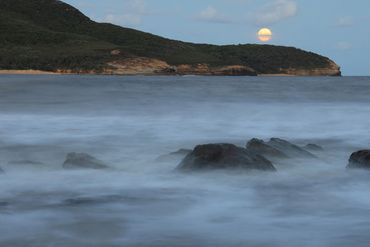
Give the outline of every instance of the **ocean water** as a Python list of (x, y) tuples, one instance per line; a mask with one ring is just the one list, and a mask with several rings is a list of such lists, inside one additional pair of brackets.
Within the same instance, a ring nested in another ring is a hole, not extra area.
[[(132, 246), (188, 246), (323, 247), (370, 246), (370, 171), (349, 171), (345, 169), (350, 153), (370, 146), (370, 77), (320, 78), (240, 77), (129, 77), (81, 76), (12, 76), (0, 75), (0, 166), (6, 171), (0, 177), (0, 246), (25, 247)], [(325, 151), (318, 154), (320, 161), (298, 160), (289, 165), (279, 165), (276, 173), (251, 172), (241, 173), (222, 171), (193, 174), (182, 174), (174, 171), (181, 159), (158, 161), (159, 156), (184, 148), (193, 148), (196, 144), (227, 142), (243, 146), (252, 137), (263, 138), (280, 137), (301, 145), (313, 142), (324, 147)], [(64, 171), (62, 164), (68, 152), (86, 152), (110, 165), (112, 169), (104, 171)]]

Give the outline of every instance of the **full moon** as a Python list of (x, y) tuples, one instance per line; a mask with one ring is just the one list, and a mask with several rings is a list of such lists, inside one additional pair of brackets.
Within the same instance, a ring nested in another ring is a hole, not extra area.
[(270, 29), (266, 28), (263, 28), (259, 30), (257, 35), (259, 40), (263, 42), (269, 42), (267, 41), (271, 40), (272, 36), (272, 31)]

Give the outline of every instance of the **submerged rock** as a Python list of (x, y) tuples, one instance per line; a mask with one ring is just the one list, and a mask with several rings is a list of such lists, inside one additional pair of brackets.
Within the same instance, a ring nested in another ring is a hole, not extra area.
[(0, 166), (0, 174), (2, 173), (6, 173), (5, 172)]
[(16, 160), (14, 161), (10, 161), (9, 160), (8, 165), (17, 166), (45, 166), (45, 164), (41, 162), (29, 160)]
[(200, 145), (195, 147), (193, 151), (186, 156), (179, 165), (177, 169), (182, 170), (186, 170), (190, 171), (195, 170), (220, 169), (244, 169), (251, 170), (276, 171), (275, 167), (273, 166), (271, 162), (262, 156), (254, 154), (243, 148), (236, 146), (232, 144), (207, 144), (205, 145)]
[(88, 154), (82, 153), (69, 153), (66, 158), (65, 162), (63, 164), (63, 168), (68, 169), (104, 169), (109, 168), (108, 166), (101, 161), (95, 158)]
[(252, 139), (247, 143), (246, 148), (249, 151), (256, 154), (261, 155), (265, 157), (272, 158), (288, 158), (288, 156), (286, 154), (279, 150), (269, 145), (262, 140), (254, 138), (255, 139)]
[(319, 152), (324, 151), (324, 148), (316, 144), (307, 144), (304, 148), (305, 150), (310, 151)]
[(193, 151), (189, 149), (179, 149), (178, 151), (172, 152), (168, 154), (162, 155), (157, 158), (156, 161), (160, 162), (169, 161), (173, 161), (175, 159), (181, 159), (185, 157), (187, 155)]
[(350, 156), (349, 163), (347, 167), (347, 168), (352, 169), (370, 169), (370, 150), (361, 150), (356, 152), (355, 152)]
[(267, 145), (276, 149), (280, 151), (286, 155), (291, 158), (317, 158), (317, 157), (308, 151), (300, 147), (285, 140), (277, 138), (271, 138), (269, 142), (267, 142)]

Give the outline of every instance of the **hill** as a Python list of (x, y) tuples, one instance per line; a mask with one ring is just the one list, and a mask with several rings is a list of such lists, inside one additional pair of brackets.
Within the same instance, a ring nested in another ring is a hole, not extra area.
[(59, 72), (119, 74), (197, 74), (230, 75), (281, 74), (304, 75), (340, 75), (340, 69), (334, 62), (327, 58), (316, 54), (291, 47), (249, 44), (243, 45), (230, 45), (222, 46), (203, 44), (196, 44), (168, 39), (129, 28), (125, 28), (111, 24), (94, 22), (75, 8), (61, 1), (55, 0), (0, 0), (0, 70), (28, 70), (28, 69)]

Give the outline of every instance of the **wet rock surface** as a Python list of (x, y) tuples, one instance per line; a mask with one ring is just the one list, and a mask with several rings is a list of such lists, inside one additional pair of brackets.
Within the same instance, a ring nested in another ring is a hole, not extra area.
[(109, 168), (108, 166), (101, 161), (90, 155), (85, 153), (69, 153), (66, 158), (65, 162), (63, 164), (63, 168), (68, 169), (105, 169)]
[(177, 169), (185, 171), (203, 170), (222, 169), (242, 169), (251, 170), (274, 171), (276, 170), (272, 163), (268, 160), (262, 156), (254, 154), (243, 148), (236, 146), (232, 144), (207, 144), (205, 145), (199, 145), (195, 147), (193, 151), (186, 156), (179, 165)]
[(355, 152), (350, 156), (349, 163), (347, 167), (347, 168), (352, 169), (370, 169), (370, 150), (361, 150), (356, 152)]

